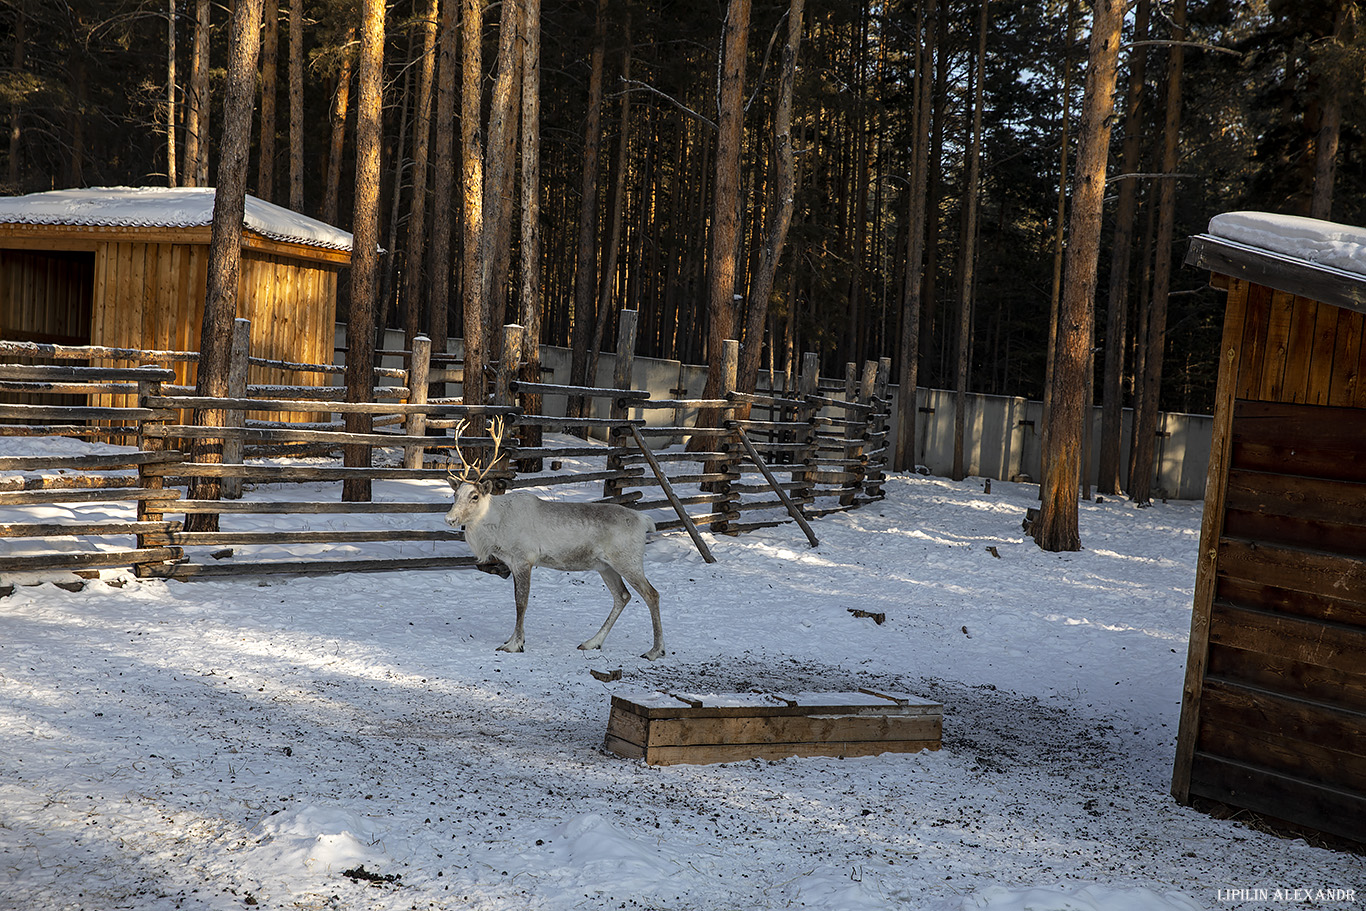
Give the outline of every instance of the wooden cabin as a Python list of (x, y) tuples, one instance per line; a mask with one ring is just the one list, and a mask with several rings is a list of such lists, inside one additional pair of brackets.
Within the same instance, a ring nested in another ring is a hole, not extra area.
[(1366, 842), (1366, 386), (1366, 230), (1307, 219), (1231, 212), (1212, 219), (1208, 233), (1193, 238), (1186, 263), (1212, 272), (1212, 282), (1228, 290), (1213, 435), (1184, 691), (1172, 789), (1178, 801), (1207, 799), (1333, 835)]
[[(0, 199), (0, 339), (152, 350), (198, 351), (207, 280), (208, 251), (215, 191), (211, 188), (120, 188), (67, 189)], [(244, 218), (238, 316), (250, 319), (252, 356), (294, 362), (332, 364), (333, 358), (338, 273), (350, 263), (351, 234), (248, 195)], [(253, 367), (252, 382), (326, 383), (323, 374), (287, 377)], [(176, 363), (178, 384), (194, 384), (194, 363)]]

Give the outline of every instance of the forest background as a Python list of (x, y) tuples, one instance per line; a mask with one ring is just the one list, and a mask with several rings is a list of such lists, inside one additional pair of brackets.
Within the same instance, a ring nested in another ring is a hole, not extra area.
[[(1048, 385), (1068, 234), (1092, 27), (1109, 0), (706, 0), (702, 2), (401, 0), (378, 7), (370, 0), (264, 0), (246, 187), (252, 194), (353, 230), (359, 197), (380, 227), (374, 319), (412, 334), (486, 336), (488, 360), (501, 322), (536, 322), (541, 343), (572, 346), (581, 383), (621, 307), (639, 310), (638, 354), (706, 363), (722, 337), (743, 337), (748, 370), (770, 366), (781, 380), (808, 349), (834, 374), (847, 362), (892, 355), (896, 382), (915, 364), (919, 385), (1042, 398)], [(1366, 223), (1366, 37), (1352, 0), (1138, 0), (1124, 5), (1100, 233), (1089, 400), (1116, 410), (1155, 392), (1163, 410), (1211, 410), (1223, 300), (1203, 275), (1179, 268), (1186, 239), (1216, 213), (1245, 208)], [(96, 185), (214, 185), (228, 92), (232, 9), (208, 0), (3, 0), (0, 45), (11, 50), (0, 88), (9, 127), (0, 155), (4, 194)], [(377, 202), (357, 179), (357, 112), (378, 111)], [(365, 36), (374, 40), (378, 70), (366, 79)], [(913, 358), (897, 357), (914, 317)], [(1162, 213), (1162, 185), (1176, 188)]]

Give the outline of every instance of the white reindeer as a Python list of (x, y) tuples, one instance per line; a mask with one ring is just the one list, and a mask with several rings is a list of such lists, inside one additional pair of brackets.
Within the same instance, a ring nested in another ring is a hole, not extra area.
[(653, 627), (653, 647), (641, 657), (653, 660), (665, 655), (658, 593), (645, 576), (643, 564), (646, 535), (656, 527), (651, 517), (619, 505), (546, 501), (522, 490), (495, 496), (487, 476), (496, 462), (504, 428), (501, 420), (493, 419), (494, 452), (488, 466), (476, 475), (457, 443), (465, 421), (456, 429), (456, 449), (466, 467), (460, 474), (448, 471), (448, 480), (454, 492), (454, 502), (445, 519), (452, 527), (464, 526), (465, 539), (483, 568), (505, 576), (509, 574), (486, 566), (498, 560), (507, 565), (514, 584), (516, 619), (513, 634), (498, 650), (509, 652), (524, 651), (524, 618), (528, 602), (531, 569), (538, 565), (566, 571), (597, 570), (614, 597), (613, 607), (599, 631), (578, 647), (584, 650), (599, 649), (631, 596), (623, 579), (642, 596), (649, 608)]

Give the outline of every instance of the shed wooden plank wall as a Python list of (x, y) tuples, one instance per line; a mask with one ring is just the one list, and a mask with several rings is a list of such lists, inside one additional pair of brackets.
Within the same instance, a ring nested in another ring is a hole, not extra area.
[(1366, 600), (1366, 388), (1359, 381), (1366, 359), (1362, 314), (1235, 279), (1230, 281), (1216, 426), (1215, 454), (1202, 537), (1190, 652), (1173, 790), (1178, 798), (1205, 797), (1347, 837), (1366, 841)]

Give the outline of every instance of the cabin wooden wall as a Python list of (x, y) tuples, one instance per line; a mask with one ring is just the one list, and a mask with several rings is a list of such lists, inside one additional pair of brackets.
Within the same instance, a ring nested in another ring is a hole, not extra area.
[[(240, 278), (240, 315), (252, 321), (251, 343), (253, 356), (299, 363), (332, 364), (334, 354), (337, 269), (333, 267), (244, 250)], [(328, 375), (278, 371), (254, 366), (249, 382), (272, 384), (326, 384)]]
[(1236, 280), (1230, 282), (1212, 459), (1198, 569), (1191, 639), (1173, 790), (1177, 798), (1205, 797), (1350, 838), (1366, 840), (1366, 603), (1366, 392), (1359, 381), (1365, 355), (1362, 314)]

